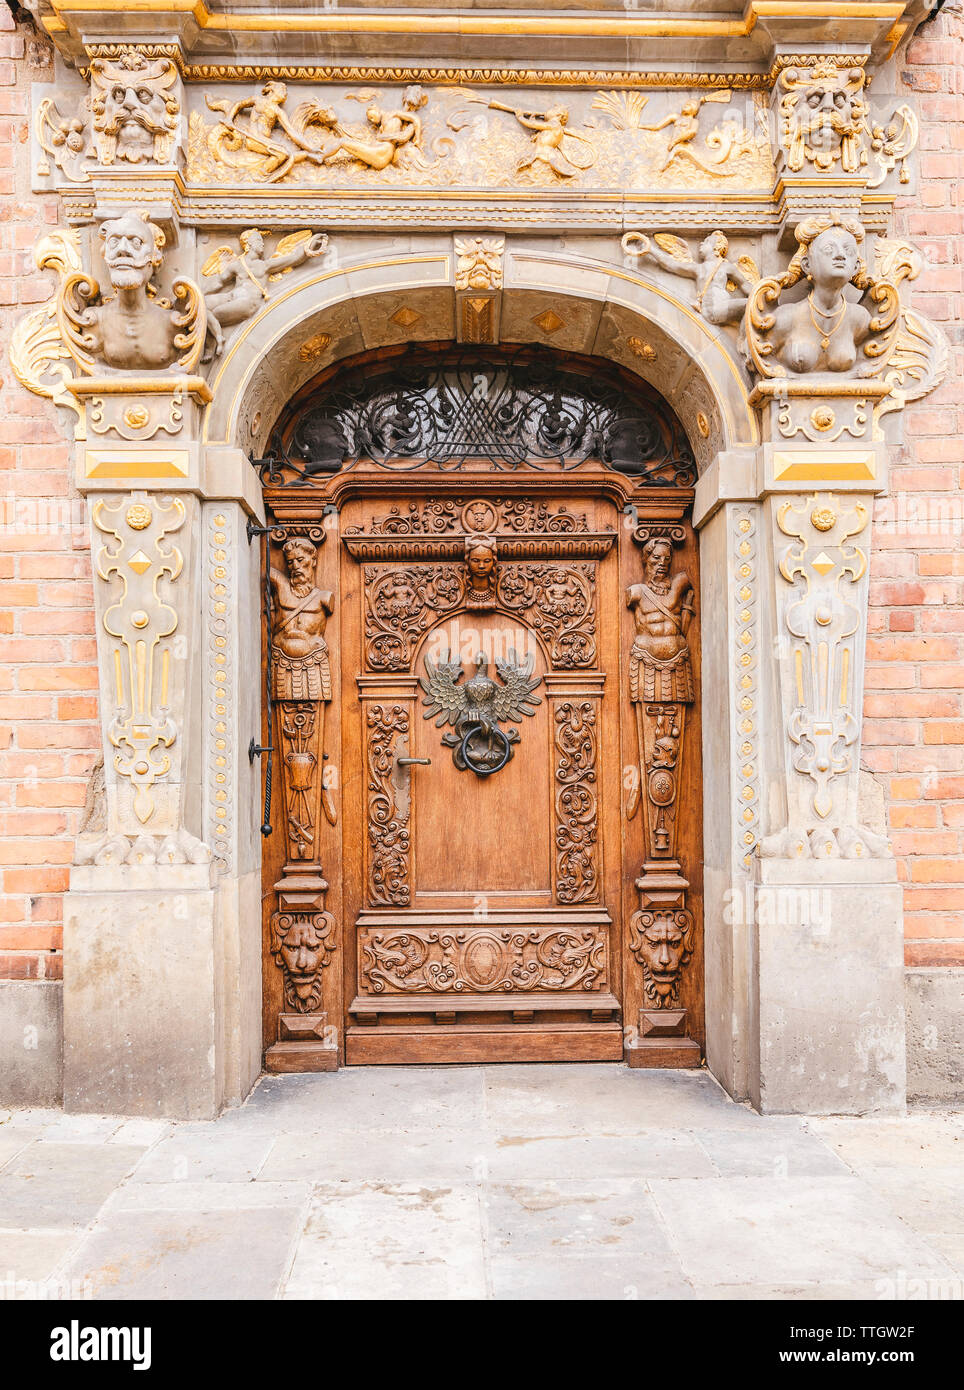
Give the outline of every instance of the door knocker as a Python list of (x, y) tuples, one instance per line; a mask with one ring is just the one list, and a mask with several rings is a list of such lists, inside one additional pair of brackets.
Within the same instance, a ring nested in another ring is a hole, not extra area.
[(453, 749), (453, 759), (458, 770), (471, 770), (479, 777), (486, 777), (501, 770), (511, 758), (520, 736), (518, 728), (500, 728), (500, 722), (518, 723), (524, 715), (531, 716), (542, 700), (532, 693), (542, 678), (532, 676), (534, 657), (531, 653), (524, 665), (519, 663), (516, 652), (510, 648), (506, 660), (494, 662), (502, 684), (498, 684), (488, 674), (488, 661), (482, 652), (475, 658), (476, 673), (461, 685), (456, 684), (464, 673), (461, 661), (452, 661), (447, 650), (436, 664), (426, 657), (424, 663), (426, 676), (419, 679), (425, 693), (426, 719), (436, 716), (437, 728), (451, 722), (455, 731), (442, 734), (442, 742)]

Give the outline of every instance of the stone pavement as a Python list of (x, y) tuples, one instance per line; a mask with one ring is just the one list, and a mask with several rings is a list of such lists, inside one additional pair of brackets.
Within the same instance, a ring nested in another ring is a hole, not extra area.
[(38, 1281), (96, 1298), (462, 1299), (960, 1297), (964, 1275), (964, 1115), (919, 1110), (901, 1120), (763, 1118), (730, 1100), (706, 1072), (636, 1072), (614, 1064), (442, 1068), (352, 1068), (334, 1074), (264, 1077), (245, 1105), (210, 1123), (179, 1123), (30, 1111), (0, 1112), (0, 1297), (36, 1296)]

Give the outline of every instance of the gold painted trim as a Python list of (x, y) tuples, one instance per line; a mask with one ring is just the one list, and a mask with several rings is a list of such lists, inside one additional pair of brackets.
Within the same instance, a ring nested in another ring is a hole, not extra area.
[(808, 482), (829, 481), (874, 481), (876, 477), (876, 454), (871, 451), (836, 451), (823, 453), (817, 450), (810, 451), (774, 452), (773, 457), (774, 481), (804, 481)]
[(190, 452), (186, 449), (155, 451), (140, 449), (100, 449), (86, 448), (84, 458), (84, 477), (90, 479), (135, 479), (172, 478), (187, 479), (190, 474)]
[(210, 12), (204, 0), (49, 0), (58, 22), (63, 15), (93, 13), (190, 14), (200, 30), (235, 32), (289, 32), (335, 34), (424, 34), (486, 37), (502, 35), (635, 38), (656, 37), (738, 38), (750, 35), (759, 18), (777, 18), (891, 20), (891, 34), (907, 8), (903, 0), (890, 3), (870, 3), (865, 0), (750, 0), (740, 20), (657, 17), (622, 17), (618, 18), (473, 15), (465, 12), (444, 15), (419, 13), (381, 14), (306, 13), (278, 11), (264, 13)]
[(275, 80), (326, 83), (373, 83), (381, 85), (490, 86), (496, 87), (515, 86), (622, 89), (731, 89), (740, 91), (767, 90), (772, 88), (777, 72), (721, 72), (717, 71), (525, 69), (402, 67), (282, 64), (276, 63), (227, 65), (211, 63), (184, 64), (183, 75), (188, 82), (252, 82)]

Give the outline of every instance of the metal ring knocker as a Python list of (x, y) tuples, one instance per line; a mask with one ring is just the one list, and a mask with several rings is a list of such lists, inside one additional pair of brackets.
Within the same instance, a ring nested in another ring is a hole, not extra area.
[(502, 743), (502, 753), (498, 761), (490, 764), (479, 764), (469, 754), (469, 741), (481, 733), (481, 725), (474, 724), (466, 730), (457, 751), (456, 760), (457, 766), (459, 760), (479, 777), (486, 777), (502, 769), (510, 759), (512, 752), (511, 742), (504, 732), (497, 727), (492, 727), (490, 737)]

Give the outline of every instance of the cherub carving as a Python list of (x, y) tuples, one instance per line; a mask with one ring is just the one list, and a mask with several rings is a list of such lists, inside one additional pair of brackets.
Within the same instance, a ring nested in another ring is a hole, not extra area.
[(223, 245), (209, 256), (202, 267), (202, 275), (213, 281), (210, 289), (205, 290), (204, 299), (207, 311), (208, 342), (204, 360), (209, 360), (222, 352), (224, 340), (223, 330), (245, 321), (254, 314), (268, 296), (268, 283), (303, 263), (305, 259), (322, 255), (329, 241), (325, 234), (300, 231), (281, 238), (271, 256), (266, 255), (264, 233), (256, 229), (247, 229), (240, 234), (240, 252)]
[(117, 159), (137, 164), (152, 161), (165, 164), (170, 160), (176, 138), (180, 109), (176, 88), (179, 73), (170, 58), (150, 59), (133, 48), (126, 48), (117, 59), (92, 59), (90, 67), (92, 124), (94, 144), (101, 164), (111, 166)]
[(760, 272), (750, 257), (745, 256), (734, 262), (728, 256), (729, 247), (726, 235), (716, 230), (702, 240), (696, 258), (691, 256), (685, 242), (671, 234), (656, 233), (652, 239), (640, 232), (627, 232), (620, 242), (625, 253), (638, 257), (649, 256), (665, 271), (692, 279), (697, 283), (693, 304), (704, 318), (718, 326), (738, 322), (742, 317), (752, 290), (760, 278)]
[(639, 124), (638, 129), (657, 132), (671, 126), (667, 150), (657, 172), (664, 173), (675, 159), (684, 156), (703, 170), (708, 168), (690, 148), (698, 133), (700, 112), (704, 103), (729, 103), (732, 95), (730, 89), (721, 89), (684, 102), (679, 112), (669, 114), (660, 121), (653, 124)]

